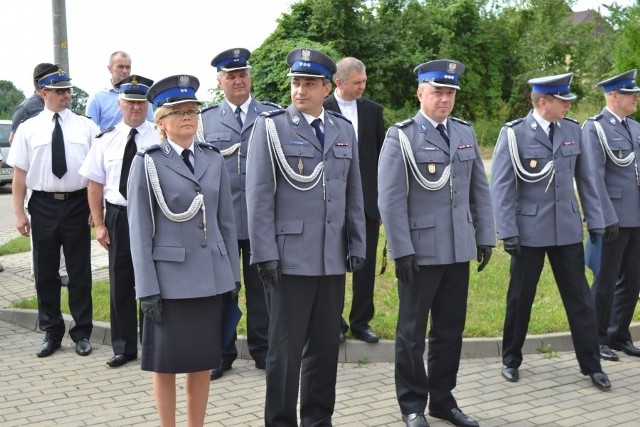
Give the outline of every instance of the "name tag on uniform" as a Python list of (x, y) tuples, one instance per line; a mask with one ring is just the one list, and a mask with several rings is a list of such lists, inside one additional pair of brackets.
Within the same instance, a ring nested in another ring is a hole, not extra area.
[(298, 141), (292, 140), (294, 141), (289, 141), (288, 144), (293, 145), (309, 145), (309, 142), (307, 141)]
[(439, 150), (438, 148), (434, 147), (427, 146), (423, 146), (419, 148), (422, 150), (427, 151), (434, 151)]

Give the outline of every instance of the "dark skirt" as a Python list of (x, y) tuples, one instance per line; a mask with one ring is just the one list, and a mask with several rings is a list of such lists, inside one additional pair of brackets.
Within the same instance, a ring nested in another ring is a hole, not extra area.
[(158, 324), (145, 317), (143, 330), (141, 366), (142, 370), (163, 373), (185, 373), (209, 370), (219, 366), (221, 362), (222, 300), (222, 294), (214, 297), (186, 299), (162, 299), (162, 323)]

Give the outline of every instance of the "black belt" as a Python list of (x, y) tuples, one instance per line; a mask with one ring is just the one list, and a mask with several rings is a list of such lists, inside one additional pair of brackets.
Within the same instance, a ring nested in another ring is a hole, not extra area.
[(106, 202), (106, 206), (109, 207), (113, 208), (126, 212), (127, 210), (127, 206), (119, 205), (111, 203), (107, 201)]
[(83, 187), (83, 189), (71, 192), (48, 192), (36, 190), (33, 190), (32, 193), (35, 196), (43, 197), (57, 200), (62, 201), (79, 197), (86, 197), (87, 193), (87, 189)]

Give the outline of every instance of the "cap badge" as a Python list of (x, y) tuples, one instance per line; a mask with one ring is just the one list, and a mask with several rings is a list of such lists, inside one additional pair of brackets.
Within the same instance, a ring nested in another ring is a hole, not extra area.
[(432, 163), (429, 163), (428, 166), (428, 171), (430, 174), (434, 174), (436, 171), (436, 165)]
[(300, 122), (300, 117), (298, 115), (294, 115), (291, 120), (294, 125), (298, 125)]
[(137, 77), (138, 76), (135, 75), (131, 76), (131, 82), (130, 80), (131, 85), (137, 85), (139, 84), (137, 78)]
[(310, 61), (311, 59), (311, 50), (309, 49), (302, 49), (301, 54), (302, 60), (305, 61)]
[(447, 67), (447, 73), (452, 74), (454, 74), (457, 67), (457, 64), (452, 62), (450, 62)]
[(65, 71), (60, 67), (58, 67), (57, 74), (61, 75), (61, 76), (65, 74)]
[(537, 167), (537, 163), (538, 163), (536, 159), (531, 159), (529, 164), (532, 169), (535, 169)]
[(178, 81), (178, 86), (181, 88), (185, 88), (189, 87), (190, 83), (190, 77), (187, 75), (180, 75)]
[(240, 49), (235, 49), (234, 48), (233, 53), (234, 58), (238, 58), (240, 55)]

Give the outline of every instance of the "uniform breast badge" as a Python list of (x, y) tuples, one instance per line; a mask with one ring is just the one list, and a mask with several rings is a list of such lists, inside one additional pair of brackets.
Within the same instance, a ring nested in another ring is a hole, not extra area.
[(531, 159), (529, 164), (532, 169), (535, 169), (536, 168), (538, 163), (536, 159)]
[(299, 173), (299, 174), (303, 174), (304, 165), (301, 157), (299, 157), (299, 160), (297, 165)]
[(436, 165), (432, 163), (428, 164), (428, 172), (431, 174), (435, 174), (436, 172)]

